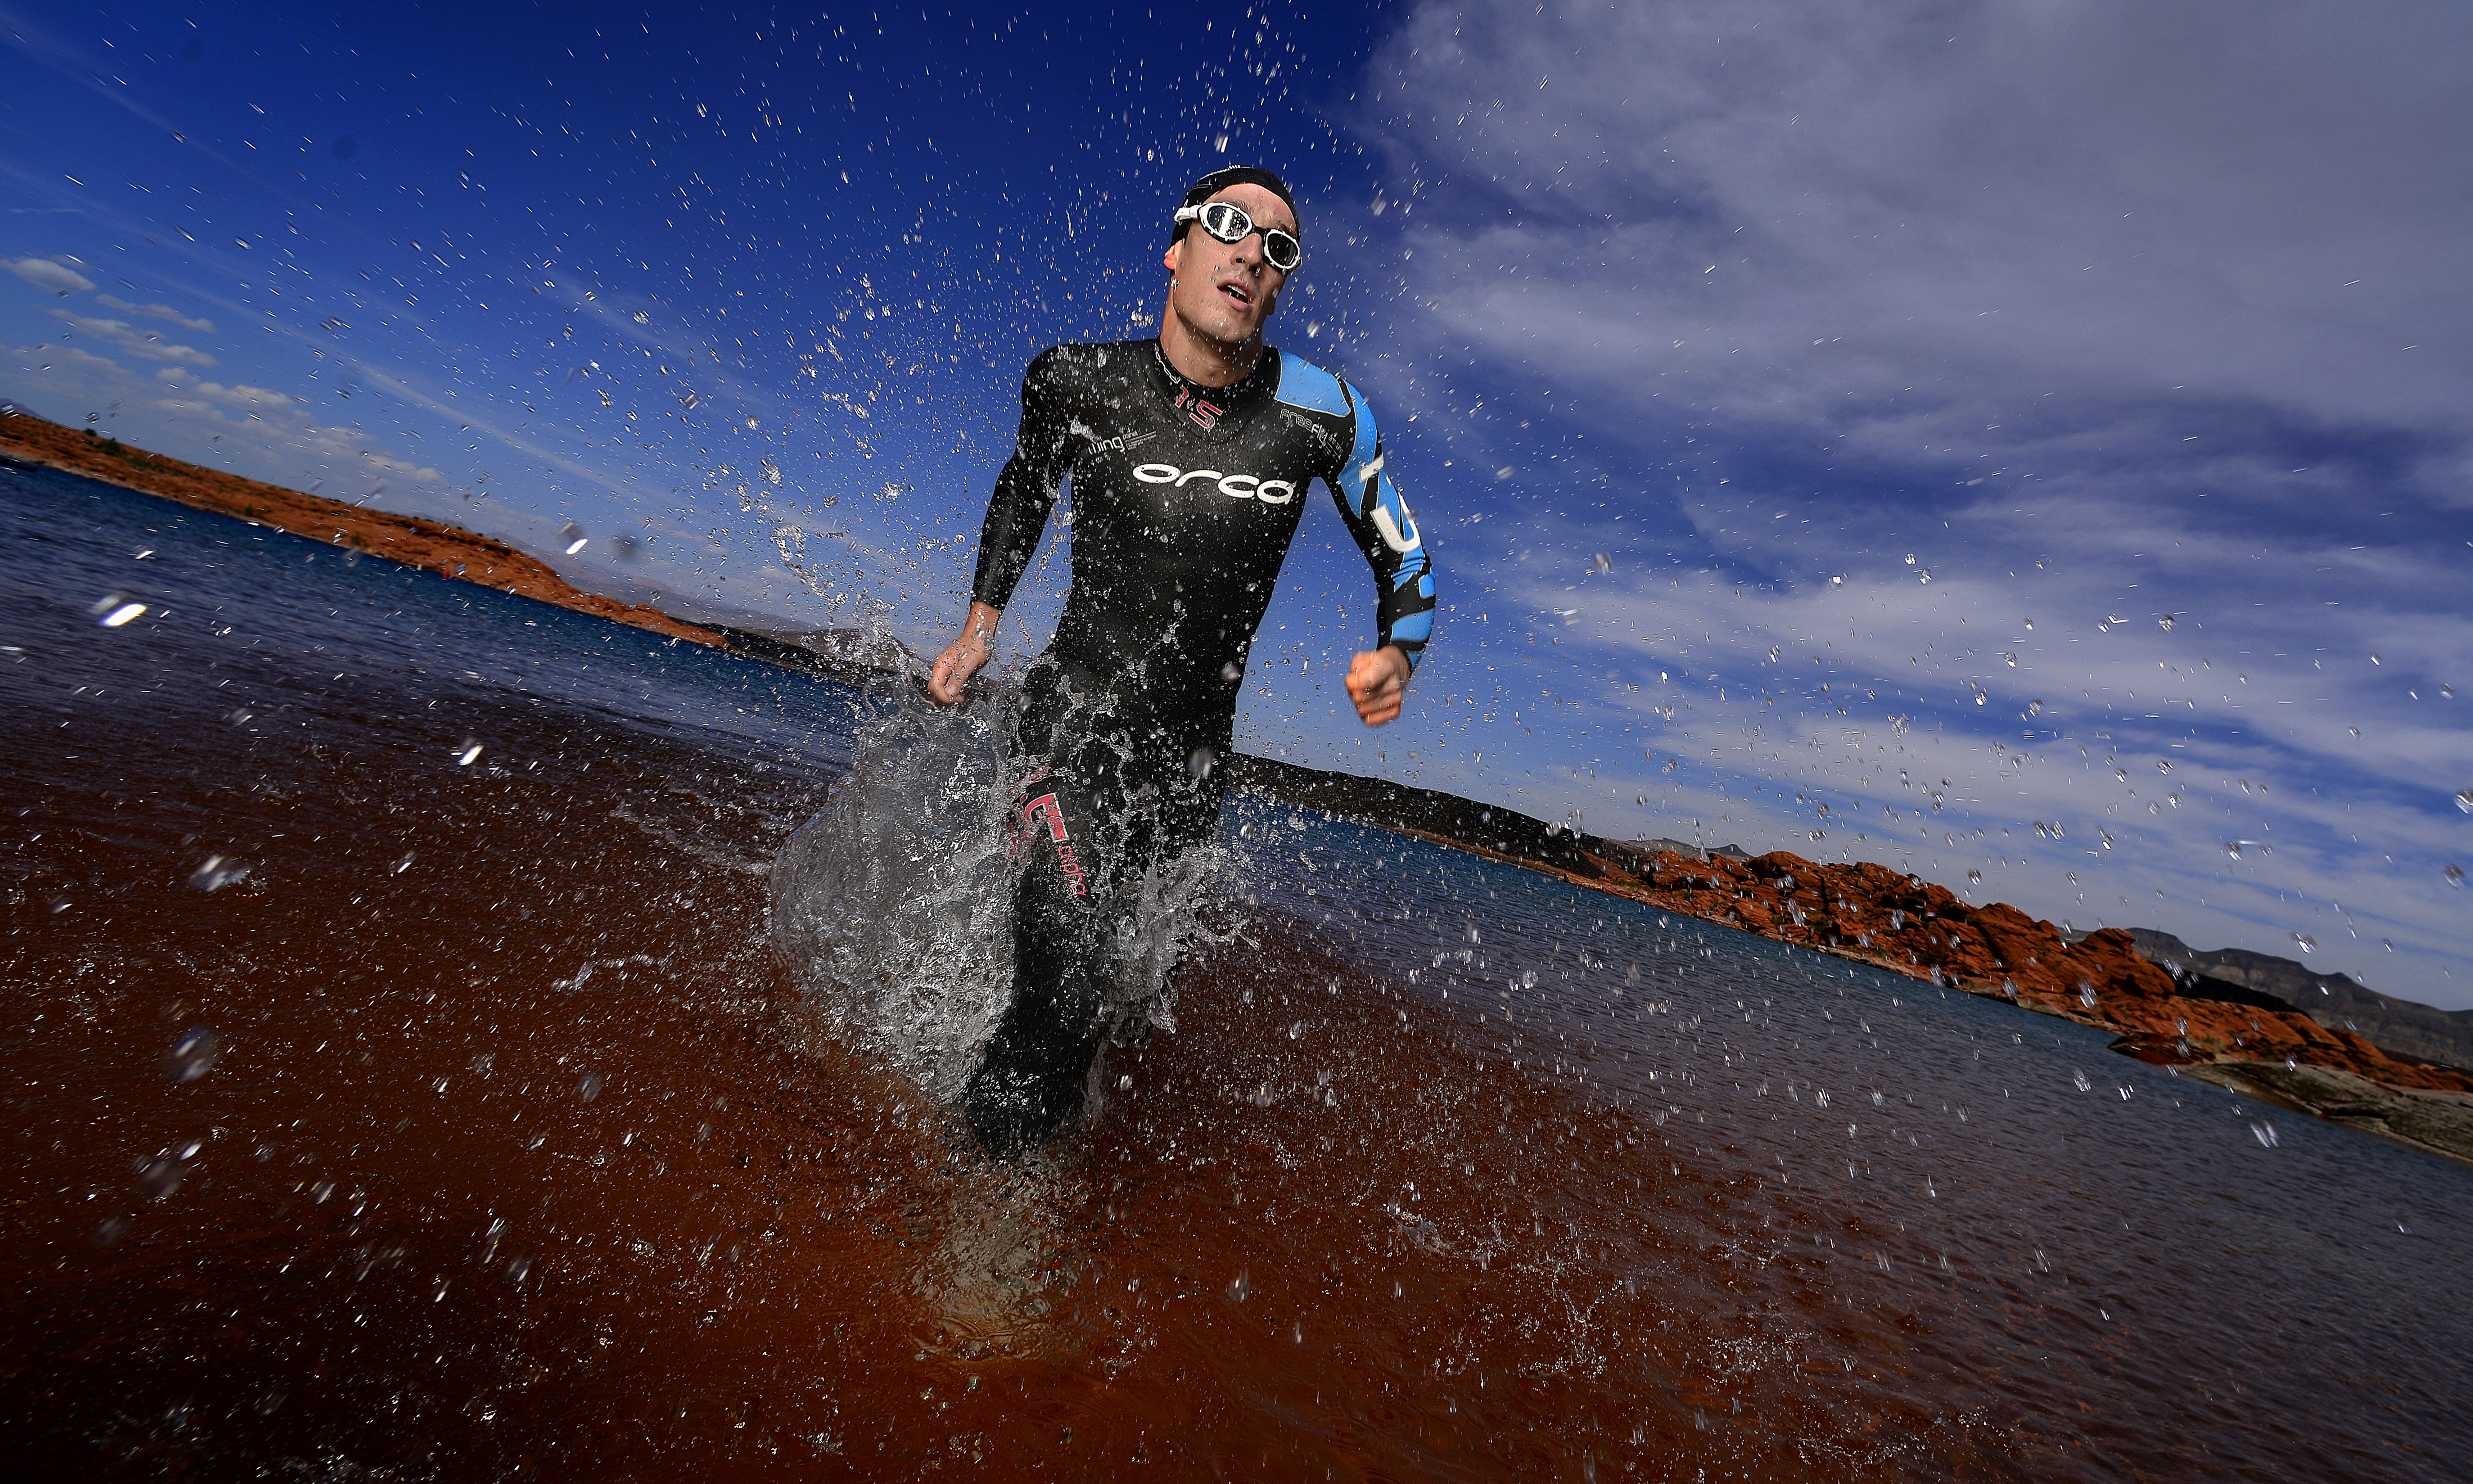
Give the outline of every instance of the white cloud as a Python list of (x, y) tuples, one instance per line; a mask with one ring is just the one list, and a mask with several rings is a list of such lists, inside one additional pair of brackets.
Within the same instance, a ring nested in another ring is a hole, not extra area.
[(70, 326), (73, 333), (83, 333), (126, 352), (147, 359), (209, 369), (217, 364), (216, 357), (187, 346), (165, 343), (157, 333), (134, 328), (125, 322), (73, 314), (63, 309), (48, 311), (54, 318)]
[(388, 453), (361, 429), (322, 423), (307, 399), (260, 387), (203, 380), (180, 366), (161, 367), (145, 380), (119, 363), (72, 344), (14, 347), (0, 352), (0, 391), (36, 413), (73, 425), (83, 419), (132, 443), (285, 486), (352, 500), (387, 491), (389, 507), (423, 514), (448, 513), (458, 501), (440, 469)]
[(1837, 12), (1763, 2), (1702, 6), (1429, 7), (1402, 30), (1381, 66), (1401, 79), (1381, 122), (1398, 174), (1419, 182), (1415, 242), (1441, 228), (1437, 311), (1453, 327), (1525, 346), (1531, 331), (1585, 373), (1597, 363), (1707, 377), (1720, 407), (1795, 416), (1827, 397), (1917, 392), (1929, 402), (2022, 386), (2153, 392), (2195, 387), (2346, 417), (2459, 419), (2472, 399), (2473, 301), (2446, 249), (2467, 226), (2464, 203), (2417, 182), (2473, 175), (2462, 100), (2444, 81), (2473, 28), (2461, 9), (2387, 5), (2380, 19), (2289, 9), (2271, 17), (1989, 4), (1956, 17), (1942, 5), (1887, 4)]
[(156, 372), (158, 381), (180, 389), (192, 398), (249, 414), (281, 414), (304, 405), (287, 395), (248, 385), (224, 386), (214, 382), (202, 380), (175, 366)]
[(172, 306), (160, 303), (136, 304), (108, 294), (98, 296), (99, 301), (108, 307), (148, 318), (163, 320), (194, 332), (212, 333), (215, 327), (211, 321), (202, 318), (189, 318)]
[(58, 262), (30, 256), (21, 259), (0, 261), (0, 265), (26, 281), (60, 296), (90, 291), (95, 285), (77, 272)]

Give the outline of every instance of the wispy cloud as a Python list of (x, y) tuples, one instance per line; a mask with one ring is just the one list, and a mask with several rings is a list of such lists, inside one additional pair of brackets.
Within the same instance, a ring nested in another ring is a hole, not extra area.
[(455, 495), (437, 467), (388, 451), (363, 429), (324, 422), (302, 397), (256, 386), (205, 381), (180, 366), (161, 366), (147, 379), (115, 360), (73, 343), (0, 348), (0, 380), (38, 413), (70, 421), (87, 409), (87, 422), (158, 447), (176, 447), (251, 476), (345, 498), (363, 498), (382, 482), (403, 496), (406, 507), (439, 512), (452, 507)]
[(98, 295), (98, 302), (122, 312), (168, 322), (196, 333), (213, 333), (215, 326), (211, 321), (202, 318), (190, 318), (172, 306), (160, 303), (136, 304), (110, 295)]
[(50, 310), (52, 317), (70, 327), (73, 333), (83, 334), (140, 358), (206, 369), (218, 364), (214, 356), (191, 347), (164, 342), (160, 334), (135, 327), (123, 321), (78, 315), (62, 309)]
[(50, 260), (29, 256), (12, 260), (0, 261), (0, 266), (24, 280), (58, 296), (87, 292), (94, 288), (94, 283), (64, 264)]

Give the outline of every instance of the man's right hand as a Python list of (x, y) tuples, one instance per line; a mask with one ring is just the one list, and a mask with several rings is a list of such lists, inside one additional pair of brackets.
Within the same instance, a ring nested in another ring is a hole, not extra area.
[(927, 685), (928, 695), (938, 705), (952, 706), (963, 700), (968, 682), (989, 662), (1001, 610), (974, 602), (971, 607), (961, 636), (948, 646), (935, 662)]

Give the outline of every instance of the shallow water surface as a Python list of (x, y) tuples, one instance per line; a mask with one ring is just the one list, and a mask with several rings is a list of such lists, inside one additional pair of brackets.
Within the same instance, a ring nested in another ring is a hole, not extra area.
[[(2462, 1343), (2473, 1170), (2339, 1128), (2275, 1113), (2108, 1053), (2094, 1033), (1252, 798), (1231, 803), (1205, 943), (1181, 980), (1173, 1030), (1112, 1057), (1107, 1104), (1084, 1137), (1029, 1171), (986, 1166), (897, 1065), (840, 1035), (776, 960), (765, 916), (771, 862), (824, 803), (877, 702), (836, 686), (78, 480), (0, 470), (0, 713), (14, 760), (1, 982), (12, 1089), (0, 1416), (28, 1472), (53, 1476), (764, 1477), (912, 1474), (1355, 1478), (2448, 1477), (2473, 1445)], [(112, 596), (149, 611), (107, 630), (92, 610)]]

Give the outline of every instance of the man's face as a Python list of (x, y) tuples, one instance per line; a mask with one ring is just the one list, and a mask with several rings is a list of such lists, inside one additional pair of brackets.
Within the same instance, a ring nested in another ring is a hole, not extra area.
[[(1191, 334), (1234, 347), (1255, 338), (1273, 311), (1285, 275), (1264, 261), (1262, 238), (1258, 230), (1233, 245), (1215, 240), (1197, 224), (1189, 224), (1182, 237), (1168, 249), (1165, 261), (1173, 275), (1168, 308)], [(1260, 227), (1276, 227), (1296, 234), (1298, 223), (1284, 202), (1265, 188), (1246, 182), (1217, 192), (1209, 200), (1234, 203)]]

